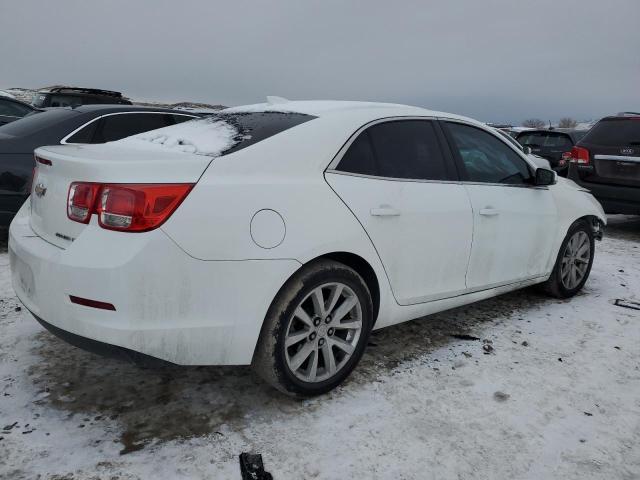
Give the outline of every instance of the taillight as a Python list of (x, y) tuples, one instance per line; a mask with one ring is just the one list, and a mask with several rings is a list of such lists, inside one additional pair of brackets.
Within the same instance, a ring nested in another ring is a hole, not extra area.
[(589, 151), (585, 148), (577, 146), (574, 146), (570, 152), (569, 163), (575, 163), (581, 165), (589, 165), (590, 161), (590, 156)]
[(68, 217), (72, 220), (88, 224), (92, 213), (98, 214), (98, 222), (101, 227), (112, 230), (135, 232), (149, 231), (158, 227), (167, 220), (184, 199), (192, 188), (194, 184), (100, 184), (75, 182), (70, 186), (68, 201)]
[(193, 186), (192, 184), (128, 185), (103, 185), (96, 211), (99, 216), (99, 224), (103, 227), (109, 229), (141, 232), (151, 230), (161, 225), (173, 212), (184, 199)]
[(100, 184), (91, 183), (73, 182), (70, 187), (67, 202), (67, 215), (69, 219), (82, 223), (88, 224), (91, 216), (94, 210), (98, 191), (100, 187)]

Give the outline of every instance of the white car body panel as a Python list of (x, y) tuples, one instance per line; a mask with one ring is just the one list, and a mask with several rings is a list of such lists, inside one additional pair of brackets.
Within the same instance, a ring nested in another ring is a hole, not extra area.
[[(594, 197), (562, 179), (546, 189), (501, 187), (500, 191), (459, 182), (420, 182), (392, 181), (377, 189), (383, 181), (334, 173), (328, 168), (347, 140), (364, 125), (383, 118), (412, 117), (451, 119), (467, 122), (492, 133), (480, 123), (462, 117), (406, 106), (349, 102), (290, 102), (280, 104), (243, 107), (236, 111), (287, 111), (311, 114), (319, 117), (233, 153), (215, 158), (187, 153), (125, 148), (117, 145), (44, 147), (36, 153), (53, 161), (53, 167), (39, 177), (51, 189), (46, 206), (34, 199), (36, 215), (32, 215), (29, 200), (11, 224), (9, 242), (14, 288), (25, 306), (44, 321), (67, 332), (181, 364), (250, 364), (266, 312), (279, 290), (298, 268), (320, 256), (343, 253), (358, 257), (370, 266), (378, 285), (379, 308), (375, 329), (500, 294), (548, 278), (566, 230), (576, 219), (589, 215), (607, 221)], [(159, 229), (142, 233), (115, 232), (101, 228), (94, 217), (87, 226), (66, 219), (66, 192), (72, 180), (111, 183), (197, 183), (180, 206)], [(69, 295), (113, 303), (115, 312), (70, 303)], [(371, 217), (371, 210), (388, 204), (403, 211), (401, 217)], [(479, 210), (492, 205), (502, 210), (498, 218), (479, 218)], [(74, 240), (58, 238), (54, 233), (63, 233)]]
[(471, 289), (484, 288), (496, 286), (537, 277), (549, 276), (547, 264), (555, 238), (548, 233), (556, 231), (557, 215), (554, 199), (547, 187), (535, 188), (486, 184), (466, 184), (466, 188), (473, 208), (473, 246), (467, 272), (467, 287)]

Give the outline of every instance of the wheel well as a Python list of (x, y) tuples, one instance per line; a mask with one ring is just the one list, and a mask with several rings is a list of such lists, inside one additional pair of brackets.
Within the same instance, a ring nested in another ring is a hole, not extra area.
[(603, 235), (604, 226), (604, 222), (600, 218), (595, 215), (586, 215), (579, 218), (574, 222), (572, 224), (570, 228), (577, 223), (583, 221), (587, 223), (591, 228), (593, 232), (594, 236), (597, 240), (601, 240)]
[(380, 289), (378, 280), (374, 270), (366, 260), (356, 254), (345, 252), (333, 252), (316, 258), (315, 260), (322, 258), (330, 259), (344, 264), (356, 271), (364, 280), (371, 294), (373, 306), (374, 320), (374, 325), (377, 320), (380, 306)]

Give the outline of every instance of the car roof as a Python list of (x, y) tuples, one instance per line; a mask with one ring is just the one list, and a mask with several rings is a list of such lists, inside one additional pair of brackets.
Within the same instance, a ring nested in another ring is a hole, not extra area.
[(640, 113), (632, 112), (622, 112), (615, 115), (609, 115), (602, 118), (598, 121), (607, 120), (622, 120), (626, 119), (633, 120), (637, 119), (640, 117)]
[(322, 118), (327, 117), (345, 116), (354, 115), (360, 118), (368, 118), (372, 121), (380, 118), (404, 116), (418, 116), (457, 119), (462, 120), (485, 127), (484, 124), (463, 116), (418, 107), (400, 104), (354, 101), (313, 100), (301, 101), (288, 101), (282, 98), (282, 101), (271, 102), (227, 108), (220, 112), (225, 113), (277, 112), (290, 113), (300, 113)]

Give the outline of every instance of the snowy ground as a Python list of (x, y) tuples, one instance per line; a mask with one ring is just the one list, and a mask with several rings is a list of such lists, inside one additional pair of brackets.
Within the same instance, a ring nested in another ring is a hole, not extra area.
[[(248, 368), (176, 368), (145, 370), (76, 350), (44, 331), (19, 305), (10, 288), (7, 253), (0, 253), (0, 479), (240, 479), (237, 454), (251, 450), (261, 453), (275, 479), (462, 479), (640, 479), (640, 312), (613, 305), (615, 298), (640, 300), (640, 218), (613, 218), (605, 240), (598, 245), (593, 272), (583, 293), (570, 301), (551, 300), (530, 289), (377, 332), (359, 368), (345, 385), (327, 396), (301, 402), (280, 396), (254, 379)], [(451, 335), (473, 335), (481, 340), (460, 340)], [(484, 354), (486, 344), (493, 346), (493, 353)]]

